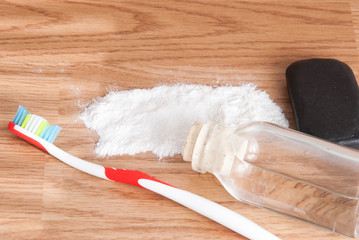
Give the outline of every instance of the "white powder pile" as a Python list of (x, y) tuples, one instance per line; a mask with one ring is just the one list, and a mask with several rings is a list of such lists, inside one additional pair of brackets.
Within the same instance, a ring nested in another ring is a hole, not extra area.
[(160, 86), (150, 89), (137, 89), (126, 91), (109, 92), (105, 97), (94, 100), (91, 104), (86, 107), (80, 117), (88, 127), (96, 131), (99, 137), (95, 152), (100, 156), (107, 156), (127, 154), (132, 155), (143, 152), (151, 151), (160, 158), (182, 153), (187, 134), (192, 124), (196, 122), (205, 122), (209, 120), (214, 120), (226, 126), (236, 126), (251, 121), (268, 121), (288, 128), (288, 122), (279, 106), (274, 103), (265, 92), (256, 89), (255, 85), (249, 84), (238, 86), (230, 86), (214, 87), (199, 85), (182, 85)]

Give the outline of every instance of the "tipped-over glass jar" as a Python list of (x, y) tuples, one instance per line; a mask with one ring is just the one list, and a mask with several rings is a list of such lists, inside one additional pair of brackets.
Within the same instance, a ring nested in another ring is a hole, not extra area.
[(221, 126), (211, 121), (204, 124), (196, 123), (192, 127), (187, 138), (183, 154), (184, 161), (192, 161), (192, 169), (201, 173), (210, 172), (217, 177), (229, 193), (239, 200), (294, 216), (331, 229), (335, 231), (355, 238), (359, 238), (359, 151), (334, 144), (291, 129), (286, 129), (266, 122), (253, 122), (236, 129)]

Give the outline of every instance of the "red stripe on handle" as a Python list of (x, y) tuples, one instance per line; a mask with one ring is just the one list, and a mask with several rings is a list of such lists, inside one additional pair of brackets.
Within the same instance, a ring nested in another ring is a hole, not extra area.
[(172, 186), (159, 180), (147, 174), (140, 171), (132, 170), (120, 169), (105, 167), (105, 174), (108, 179), (115, 181), (133, 185), (136, 186), (142, 187), (138, 182), (139, 179), (146, 179), (155, 181), (164, 184)]
[(15, 129), (16, 124), (12, 122), (9, 122), (8, 127), (9, 130), (16, 135), (32, 144), (46, 152), (48, 152), (44, 146), (35, 140), (30, 137), (27, 136), (20, 132)]

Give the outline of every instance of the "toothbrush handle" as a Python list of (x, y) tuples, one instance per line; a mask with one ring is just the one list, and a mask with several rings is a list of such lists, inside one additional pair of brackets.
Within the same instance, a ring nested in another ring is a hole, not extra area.
[(10, 131), (52, 155), (61, 161), (79, 170), (100, 178), (121, 182), (145, 188), (168, 198), (213, 220), (242, 235), (251, 239), (256, 239), (260, 240), (264, 239), (269, 240), (278, 240), (278, 238), (251, 221), (228, 209), (206, 199), (191, 193), (171, 186), (144, 173), (139, 171), (110, 168), (86, 161), (76, 157), (62, 150), (51, 143), (25, 130), (19, 126), (11, 123), (9, 123), (8, 127)]
[(104, 167), (105, 171), (105, 175), (107, 179), (114, 181), (128, 184), (136, 186), (146, 188), (139, 184), (139, 180), (142, 179), (152, 180), (161, 183), (165, 185), (169, 185), (143, 172), (135, 170), (121, 169), (112, 168), (108, 167)]
[(163, 196), (176, 202), (204, 216), (209, 218), (226, 227), (250, 239), (257, 240), (279, 240), (279, 238), (274, 235), (248, 219), (233, 211), (209, 200), (189, 192), (171, 186), (142, 172), (138, 171), (110, 168), (105, 168), (105, 174), (108, 179), (133, 185), (145, 188)]

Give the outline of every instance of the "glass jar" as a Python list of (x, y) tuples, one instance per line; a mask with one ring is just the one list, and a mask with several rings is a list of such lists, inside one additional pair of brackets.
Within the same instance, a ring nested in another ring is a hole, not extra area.
[(359, 151), (328, 142), (303, 133), (264, 122), (253, 122), (237, 128), (228, 128), (211, 121), (205, 124), (197, 123), (193, 125), (188, 135), (183, 153), (184, 161), (191, 161), (193, 170), (203, 173), (208, 172), (214, 174), (230, 194), (238, 200), (277, 211), (329, 228), (336, 232), (344, 234), (355, 238), (359, 237)]

